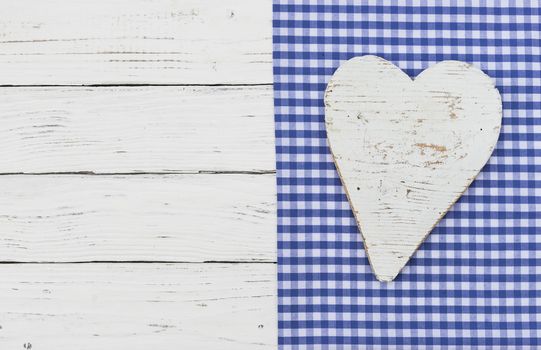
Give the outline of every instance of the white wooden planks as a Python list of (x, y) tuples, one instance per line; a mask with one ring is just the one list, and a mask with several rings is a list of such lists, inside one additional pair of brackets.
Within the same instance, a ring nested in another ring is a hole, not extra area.
[(141, 176), (79, 176), (75, 175), (0, 176), (0, 254), (2, 261), (47, 262), (91, 261), (186, 261), (191, 262), (214, 261), (276, 261), (276, 204), (274, 175), (201, 175)]
[(71, 264), (62, 265), (32, 264), (28, 265), (0, 265), (0, 345), (2, 349), (23, 349), (24, 344), (31, 344), (32, 349), (79, 350), (112, 349), (125, 350), (146, 350), (154, 348), (213, 349), (276, 349), (276, 311), (275, 280), (276, 266), (272, 264)]
[(425, 70), (413, 80), (391, 63), (374, 55), (354, 58), (346, 62), (335, 72), (328, 85), (325, 96), (327, 134), (335, 162), (362, 234), (368, 257), (377, 278), (382, 281), (392, 281), (408, 261), (433, 228), (468, 187), (488, 160), (493, 151), (500, 132), (502, 113), (501, 98), (491, 79), (480, 70), (467, 63), (455, 61), (443, 61)]
[(271, 56), (271, 0), (119, 0), (105, 1), (83, 0), (2, 0), (0, 7), (0, 85), (107, 84), (169, 84), (272, 83)]
[(276, 209), (272, 107), (271, 0), (123, 0), (101, 1), (79, 0), (8, 0), (0, 2), (0, 119), (0, 261), (32, 263), (0, 264), (0, 349), (140, 349), (178, 347), (190, 349), (276, 349)]
[(273, 120), (272, 87), (262, 86), (230, 87), (114, 87), (84, 88), (64, 87), (0, 88), (0, 173), (84, 172), (88, 171), (102, 173), (229, 171), (271, 171), (275, 168)]

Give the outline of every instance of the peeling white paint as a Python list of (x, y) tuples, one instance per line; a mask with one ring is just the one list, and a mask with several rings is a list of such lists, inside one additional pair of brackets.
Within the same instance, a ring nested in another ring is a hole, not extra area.
[(272, 2), (268, 0), (217, 0), (211, 1), (189, 0), (120, 0), (100, 2), (75, 0), (5, 0), (0, 2), (0, 76), (0, 84), (18, 85), (145, 84), (249, 84), (272, 83)]
[(325, 118), (328, 137), (332, 153), (362, 235), (370, 263), (378, 280), (392, 282), (433, 228), (468, 187), (492, 154), (501, 128), (502, 109), (501, 98), (490, 77), (470, 64), (456, 61), (443, 61), (427, 69), (413, 80), (391, 63), (374, 55), (354, 58), (344, 63), (331, 78), (325, 94)]
[(188, 349), (253, 350), (276, 349), (276, 264), (132, 264), (104, 263), (100, 264), (26, 264), (0, 265), (0, 335), (0, 348), (4, 350), (30, 349), (65, 350), (94, 350), (103, 349), (126, 350), (140, 350), (177, 348)]
[(276, 193), (272, 91), (272, 0), (125, 0), (103, 1), (71, 0), (0, 0), (0, 230), (0, 256), (0, 274), (0, 349), (49, 349), (60, 350), (133, 349), (275, 349), (277, 340), (276, 303)]

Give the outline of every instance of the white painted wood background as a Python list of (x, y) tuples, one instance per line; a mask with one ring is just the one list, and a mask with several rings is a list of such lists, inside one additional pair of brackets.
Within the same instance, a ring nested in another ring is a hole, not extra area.
[(49, 0), (5, 0), (0, 2), (0, 289), (0, 349), (142, 349), (171, 347), (190, 349), (276, 349), (276, 214), (271, 45), (271, 0)]

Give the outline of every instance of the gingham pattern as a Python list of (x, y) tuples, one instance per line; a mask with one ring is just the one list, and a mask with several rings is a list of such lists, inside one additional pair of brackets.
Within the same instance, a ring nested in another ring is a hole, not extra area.
[[(274, 61), (279, 213), (279, 345), (283, 349), (541, 349), (541, 40), (541, 3), (537, 1), (451, 1), (410, 0), (406, 1), (308, 1), (274, 0)], [(502, 94), (504, 113), (502, 133), (492, 158), (477, 179), (431, 234), (394, 283), (383, 284), (376, 281), (368, 264), (351, 211), (329, 153), (324, 124), (323, 92), (330, 77), (339, 64), (355, 55), (374, 54), (391, 61), (412, 76), (438, 61), (451, 59), (471, 62), (491, 76)]]

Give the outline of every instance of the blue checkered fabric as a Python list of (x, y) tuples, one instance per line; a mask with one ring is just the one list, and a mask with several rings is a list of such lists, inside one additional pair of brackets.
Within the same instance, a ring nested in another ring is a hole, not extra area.
[[(489, 0), (315, 1), (274, 0), (273, 11), (274, 68), (279, 214), (278, 270), (279, 288), (279, 344), (282, 349), (541, 349), (541, 2), (530, 0)], [(387, 284), (376, 281), (367, 261), (361, 238), (329, 152), (324, 123), (323, 92), (329, 79), (337, 67), (348, 58), (366, 54), (377, 55), (391, 61), (413, 77), (429, 66), (443, 60), (458, 60), (473, 63), (493, 78), (502, 96), (504, 112), (502, 131), (494, 155), (472, 185), (438, 225), (395, 281)]]

